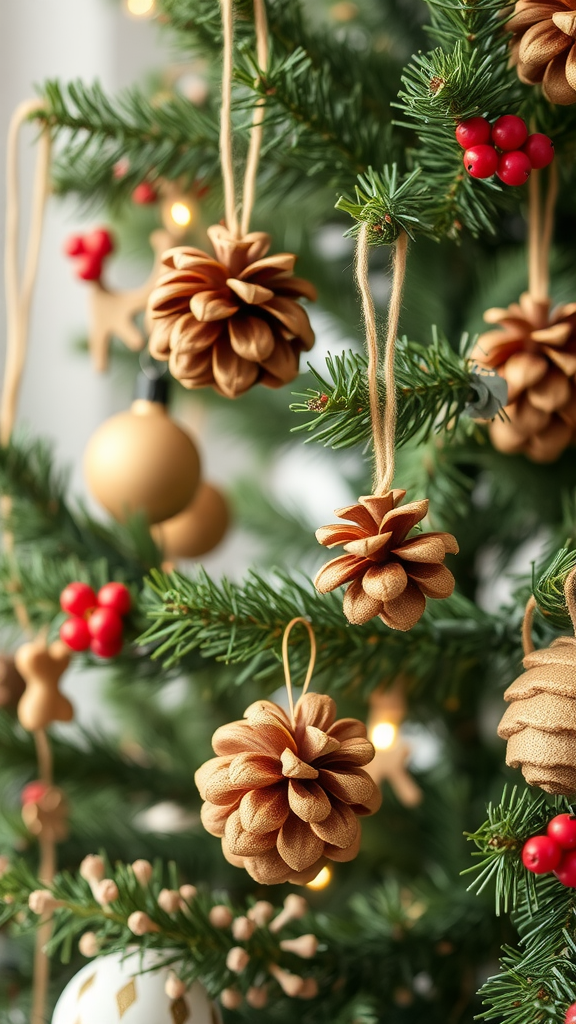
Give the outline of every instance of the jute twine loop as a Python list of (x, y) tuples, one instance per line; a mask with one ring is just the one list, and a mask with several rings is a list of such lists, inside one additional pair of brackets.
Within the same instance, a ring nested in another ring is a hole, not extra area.
[(382, 410), (378, 392), (379, 343), (374, 304), (368, 277), (369, 249), (368, 239), (369, 229), (368, 223), (363, 223), (359, 231), (356, 250), (356, 278), (361, 297), (368, 355), (368, 383), (375, 461), (373, 493), (379, 495), (387, 493), (392, 485), (395, 469), (395, 441), (397, 410), (395, 380), (395, 352), (405, 276), (408, 240), (406, 232), (402, 231), (395, 243), (394, 252), (392, 287), (389, 303), (384, 361), (384, 377), (386, 396), (385, 406)]
[[(532, 629), (534, 613), (537, 606), (535, 597), (532, 595), (527, 602), (524, 615), (522, 629), (522, 637), (524, 657), (536, 651), (532, 635)], [(566, 604), (570, 617), (575, 635), (574, 642), (576, 642), (576, 566), (567, 576), (564, 586), (564, 591)]]
[[(233, 0), (221, 0), (221, 7), (223, 30), (223, 64), (220, 133), (220, 154), (225, 202), (225, 218), (227, 228), (235, 238), (243, 237), (248, 233), (255, 196), (256, 182), (262, 140), (265, 100), (261, 97), (255, 106), (243, 188), (242, 218), (239, 225), (236, 204), (236, 190), (234, 169), (232, 123), (231, 119), (232, 95), (234, 26), (233, 11)], [(268, 63), (268, 31), (264, 0), (254, 0), (254, 15), (258, 62), (261, 70), (266, 72)]]
[(558, 173), (555, 163), (551, 163), (548, 173), (548, 186), (543, 211), (541, 207), (540, 187), (541, 171), (536, 170), (531, 173), (529, 185), (528, 247), (529, 282), (529, 292), (533, 300), (542, 302), (548, 300), (549, 288), (549, 259), (554, 223), (554, 212), (558, 194)]
[(313, 673), (315, 664), (317, 649), (315, 634), (312, 626), (308, 620), (302, 617), (295, 617), (289, 622), (284, 631), (282, 645), (282, 657), (292, 725), (294, 727), (295, 723), (294, 712), (294, 705), (292, 683), (289, 659), (289, 652), (288, 643), (290, 634), (294, 626), (298, 624), (304, 625), (308, 632), (310, 640), (310, 655), (305, 680), (303, 685), (302, 696), (306, 695)]

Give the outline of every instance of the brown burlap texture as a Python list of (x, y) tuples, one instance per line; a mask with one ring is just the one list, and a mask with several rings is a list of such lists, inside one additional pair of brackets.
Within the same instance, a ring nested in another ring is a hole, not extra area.
[(553, 0), (543, 3), (538, 0), (517, 0), (512, 18), (506, 23), (506, 29), (513, 32), (510, 48), (512, 64), (516, 66), (519, 79), (527, 85), (542, 83), (543, 94), (552, 104), (565, 105), (576, 103), (576, 14), (571, 1)]
[(507, 740), (507, 764), (514, 768), (520, 768), (527, 782), (536, 785), (550, 793), (570, 795), (576, 791), (576, 638), (563, 637), (553, 642), (549, 648), (526, 655), (523, 663), (526, 670), (505, 692), (504, 697), (510, 704), (501, 721), (497, 734)]
[(507, 417), (494, 419), (490, 425), (491, 438), (496, 449), (508, 453), (523, 452), (536, 462), (553, 462), (576, 437), (576, 303), (565, 304), (551, 311), (551, 302), (546, 299), (536, 299), (527, 293), (507, 308), (493, 308), (486, 311), (483, 319), (498, 327), (479, 336), (471, 358), (480, 366), (497, 371), (508, 383), (508, 403), (504, 411)]
[(294, 725), (278, 705), (265, 700), (255, 702), (245, 711), (244, 719), (218, 728), (211, 741), (217, 757), (205, 763), (196, 773), (195, 780), (204, 802), (200, 816), (207, 831), (222, 839), (223, 854), (232, 863), (246, 870), (260, 884), (305, 883), (313, 879), (327, 861), (350, 861), (359, 851), (361, 832), (358, 816), (375, 813), (381, 802), (380, 791), (363, 767), (374, 758), (374, 748), (366, 737), (366, 725), (355, 719), (336, 720), (336, 704), (329, 696), (308, 692), (295, 704)]
[(277, 388), (297, 377), (300, 352), (312, 348), (314, 336), (307, 314), (297, 300), (303, 298), (316, 299), (315, 286), (293, 274), (296, 257), (288, 252), (267, 256), (271, 238), (263, 232), (253, 232), (240, 239), (235, 238), (223, 224), (207, 229), (216, 257), (193, 247), (170, 248), (162, 258), (164, 270), (149, 298), (147, 316), (150, 327), (149, 353), (156, 359), (169, 361), (170, 373), (185, 387), (190, 389), (212, 386), (226, 397), (235, 398), (257, 383)]
[(420, 533), (408, 539), (408, 534), (427, 514), (429, 502), (425, 499), (398, 506), (407, 492), (395, 489), (385, 494), (360, 497), (359, 503), (336, 511), (337, 516), (350, 522), (322, 527), (315, 532), (319, 542), (327, 547), (343, 546), (346, 553), (325, 564), (317, 574), (313, 585), (323, 594), (348, 583), (343, 602), (343, 612), (351, 624), (363, 624), (378, 615), (389, 627), (402, 631), (410, 630), (423, 614), (427, 598), (446, 598), (453, 592), (454, 578), (443, 562), (446, 553), (458, 553), (458, 544), (450, 533)]

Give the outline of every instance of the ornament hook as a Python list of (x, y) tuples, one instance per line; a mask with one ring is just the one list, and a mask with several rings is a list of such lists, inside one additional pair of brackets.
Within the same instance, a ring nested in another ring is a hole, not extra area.
[(292, 725), (294, 725), (294, 703), (289, 658), (288, 642), (291, 631), (296, 624), (303, 624), (306, 628), (308, 632), (310, 640), (310, 654), (308, 666), (302, 692), (302, 696), (306, 695), (313, 673), (315, 664), (317, 648), (315, 634), (311, 623), (306, 619), (302, 617), (295, 617), (289, 622), (284, 631), (282, 643), (282, 657)]

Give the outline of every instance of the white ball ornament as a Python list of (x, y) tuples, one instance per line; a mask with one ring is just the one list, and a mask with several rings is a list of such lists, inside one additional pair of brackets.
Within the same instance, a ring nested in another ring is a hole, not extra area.
[(163, 961), (163, 955), (155, 951), (146, 951), (142, 954), (137, 950), (126, 955), (115, 953), (102, 956), (85, 965), (70, 981), (60, 996), (52, 1018), (52, 1024), (188, 1024), (221, 1024), (220, 1014), (200, 983), (195, 981), (184, 995), (175, 1000), (166, 994), (165, 987), (172, 974), (173, 966), (150, 971), (151, 967)]

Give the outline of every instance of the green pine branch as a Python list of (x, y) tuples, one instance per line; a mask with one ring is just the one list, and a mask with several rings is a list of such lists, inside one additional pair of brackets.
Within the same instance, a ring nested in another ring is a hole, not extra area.
[[(431, 345), (425, 346), (403, 339), (398, 342), (395, 371), (398, 415), (396, 437), (396, 446), (402, 446), (417, 436), (421, 443), (437, 433), (452, 437), (468, 405), (476, 399), (474, 370), (466, 356), (455, 352), (444, 337), (435, 331)], [(347, 351), (341, 356), (328, 356), (326, 362), (329, 379), (322, 377), (314, 368), (310, 367), (319, 387), (297, 396), (305, 400), (290, 406), (293, 412), (301, 414), (314, 413), (313, 417), (293, 428), (294, 432), (306, 432), (305, 444), (313, 441), (335, 449), (371, 444), (372, 429), (369, 405), (366, 357)], [(386, 397), (384, 381), (379, 379), (380, 402), (385, 405)]]

